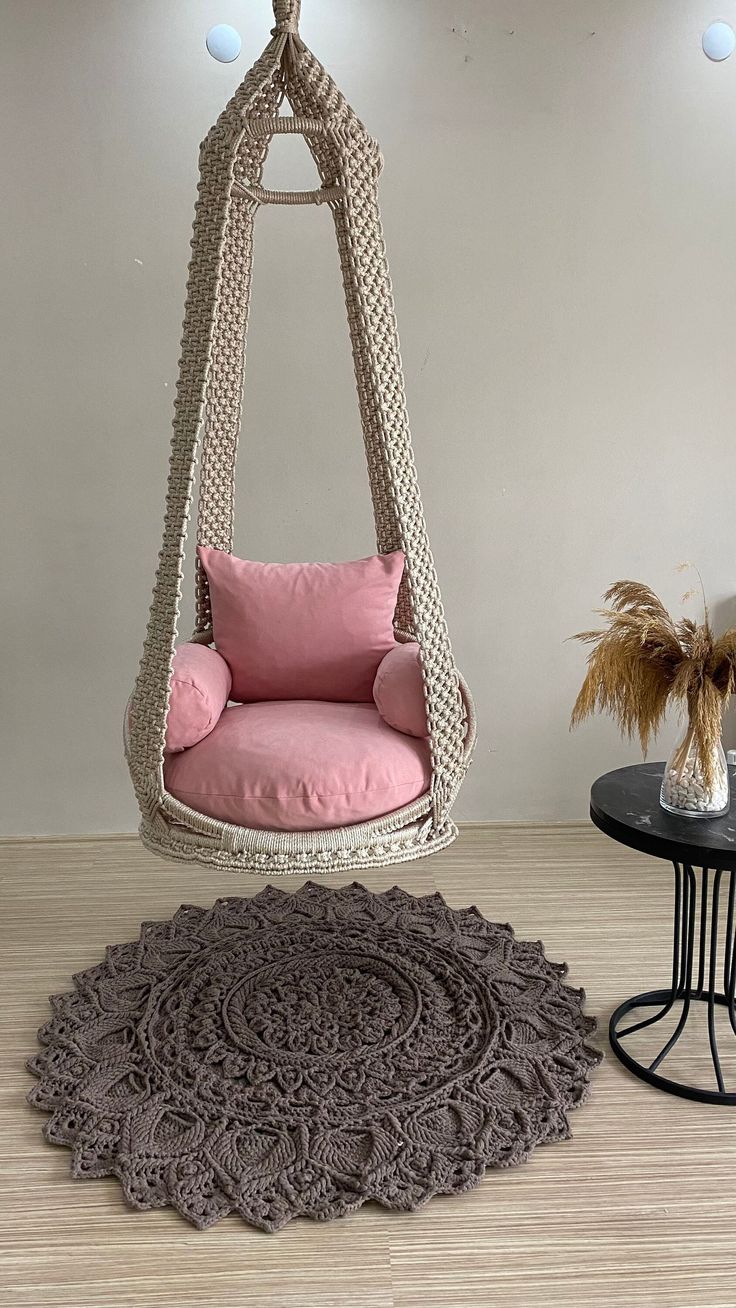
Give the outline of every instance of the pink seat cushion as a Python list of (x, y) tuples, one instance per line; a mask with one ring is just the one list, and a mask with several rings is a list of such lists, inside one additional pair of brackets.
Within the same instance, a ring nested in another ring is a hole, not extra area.
[(419, 653), (419, 645), (415, 642), (408, 642), (396, 645), (382, 660), (377, 673), (373, 690), (374, 701), (383, 719), (397, 730), (416, 737), (426, 737), (428, 732), (425, 695)]
[(173, 752), (183, 750), (198, 743), (214, 728), (229, 698), (232, 680), (228, 665), (219, 653), (206, 645), (186, 641), (175, 650), (172, 674), (171, 691), (166, 730), (166, 750)]
[(232, 698), (241, 702), (289, 699), (370, 702), (378, 664), (394, 643), (393, 617), (405, 559), (401, 551), (342, 564), (316, 563), (273, 564), (245, 561), (219, 550), (199, 547), (198, 552), (209, 582), (215, 645), (230, 666), (233, 678)]
[(165, 760), (166, 789), (187, 805), (208, 816), (250, 828), (277, 830), (316, 830), (353, 824), (392, 812), (428, 791), (431, 773), (428, 743), (399, 733), (385, 723), (372, 703), (349, 704), (312, 701), (280, 701), (227, 707), (213, 731), (198, 744)]

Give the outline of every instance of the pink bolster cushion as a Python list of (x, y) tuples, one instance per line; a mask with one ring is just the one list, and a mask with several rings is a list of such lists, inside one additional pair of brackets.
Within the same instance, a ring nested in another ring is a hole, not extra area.
[(381, 660), (394, 644), (393, 617), (405, 559), (401, 551), (345, 563), (298, 563), (280, 564), (245, 561), (219, 550), (200, 546), (197, 551), (209, 583), (215, 645), (230, 667), (233, 679), (232, 698), (240, 703), (292, 700), (317, 700), (333, 702), (371, 702), (373, 682)]
[(414, 641), (396, 645), (383, 659), (378, 669), (373, 688), (373, 698), (383, 720), (398, 731), (419, 738), (426, 737), (428, 733), (425, 698), (418, 644)]
[(165, 745), (167, 752), (180, 752), (198, 743), (214, 729), (229, 699), (232, 681), (228, 665), (217, 651), (203, 644), (188, 642), (178, 646), (174, 656)]

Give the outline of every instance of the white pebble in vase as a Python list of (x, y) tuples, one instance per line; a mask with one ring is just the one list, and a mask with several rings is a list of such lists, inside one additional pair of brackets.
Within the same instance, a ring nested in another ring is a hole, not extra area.
[(206, 38), (207, 49), (211, 56), (219, 62), (230, 63), (237, 59), (240, 54), (242, 44), (240, 35), (232, 26), (225, 24), (218, 24), (208, 30)]
[(702, 48), (707, 57), (714, 62), (720, 62), (730, 57), (736, 47), (736, 34), (733, 29), (727, 22), (717, 21), (710, 24), (703, 34), (702, 41)]

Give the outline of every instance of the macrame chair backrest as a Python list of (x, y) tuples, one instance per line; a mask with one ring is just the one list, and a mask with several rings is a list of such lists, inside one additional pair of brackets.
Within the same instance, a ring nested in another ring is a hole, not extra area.
[[(299, 0), (274, 0), (276, 22), (269, 45), (241, 84), (201, 146), (199, 191), (195, 214), (172, 442), (164, 533), (143, 655), (129, 711), (127, 752), (135, 790), (149, 837), (176, 821), (183, 844), (196, 845), (198, 833), (205, 845), (242, 853), (251, 841), (268, 850), (268, 840), (193, 813), (166, 793), (163, 775), (165, 728), (181, 597), (184, 552), (198, 449), (201, 441), (197, 542), (231, 552), (233, 548), (235, 465), (240, 428), (255, 216), (261, 203), (324, 204), (331, 210), (336, 230), (379, 553), (403, 548), (407, 563), (394, 619), (398, 637), (416, 639), (420, 645), (432, 761), (432, 787), (421, 839), (431, 842), (450, 830), (447, 816), (468, 765), (474, 734), (473, 704), (455, 667), (423, 514), (410, 438), (394, 308), (377, 197), (382, 159), (377, 145), (298, 33)], [(286, 132), (302, 134), (316, 163), (321, 185), (315, 191), (275, 192), (262, 187), (263, 166), (273, 135)], [(211, 611), (206, 575), (196, 562), (196, 640), (211, 640)], [(279, 116), (284, 99), (290, 103), (294, 116)], [(311, 832), (314, 847), (331, 842)]]

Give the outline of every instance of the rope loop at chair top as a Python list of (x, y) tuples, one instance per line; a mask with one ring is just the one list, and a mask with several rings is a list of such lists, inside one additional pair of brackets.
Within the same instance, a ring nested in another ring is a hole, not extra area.
[(274, 35), (285, 33), (297, 34), (300, 11), (300, 0), (273, 0), (273, 6), (276, 25), (272, 30)]

